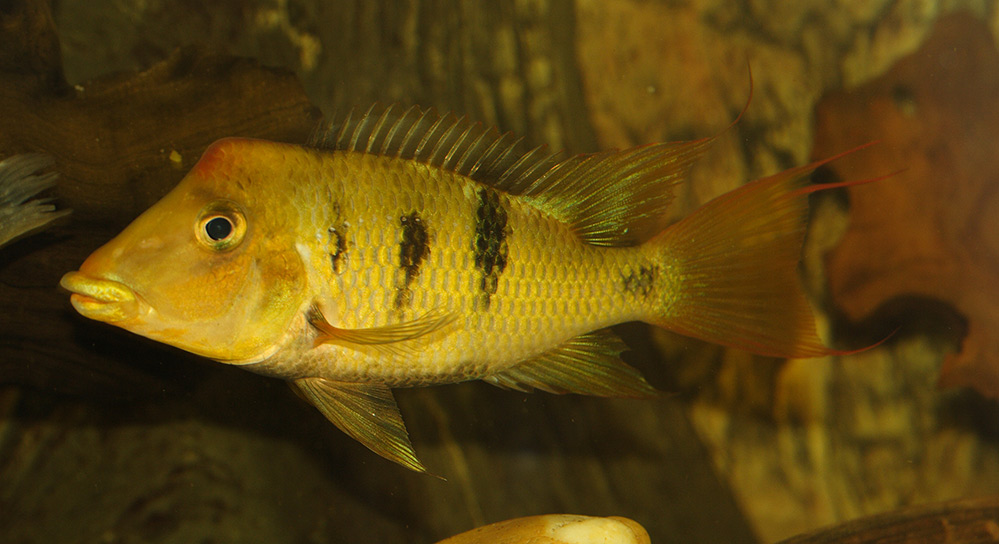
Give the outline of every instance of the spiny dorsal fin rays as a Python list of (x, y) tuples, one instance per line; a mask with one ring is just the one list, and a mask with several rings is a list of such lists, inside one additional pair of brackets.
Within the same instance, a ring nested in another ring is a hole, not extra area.
[(701, 155), (713, 138), (690, 142), (655, 144), (626, 150), (572, 157), (562, 161), (544, 146), (529, 148), (522, 140), (451, 114), (440, 115), (434, 110), (375, 105), (359, 116), (352, 113), (338, 126), (332, 125), (312, 138), (312, 145), (318, 148), (373, 153), (421, 162), (460, 174), (512, 195), (526, 195), (529, 203), (569, 224), (582, 239), (595, 245), (628, 246), (643, 242), (665, 227), (665, 211), (672, 199), (673, 186), (681, 180), (692, 161)]
[(547, 151), (546, 146), (540, 146), (526, 153), (502, 173), (498, 181), (501, 186), (514, 188), (513, 194), (520, 194), (532, 187), (537, 179), (559, 164), (558, 156)]
[(466, 117), (461, 117), (444, 130), (440, 138), (435, 145), (430, 155), (428, 162), (432, 164), (439, 164), (443, 168), (448, 168), (448, 159), (452, 156), (464, 137), (475, 126), (466, 123)]
[(452, 171), (511, 194), (519, 194), (538, 176), (557, 164), (555, 156), (544, 147), (529, 148), (522, 139), (450, 114), (440, 115), (434, 109), (422, 110), (415, 106), (404, 110), (400, 107), (374, 105), (361, 116), (352, 110), (343, 121), (328, 125), (325, 129), (317, 131), (310, 139), (310, 145), (322, 149), (376, 153), (386, 156), (413, 160)]
[(377, 123), (372, 127), (372, 136), (369, 137), (365, 151), (369, 153), (375, 153), (375, 148), (379, 142), (379, 136), (381, 136), (381, 129), (385, 126), (389, 119), (390, 110), (386, 110), (378, 119)]
[(367, 145), (373, 142), (372, 133), (373, 127), (381, 117), (376, 117), (372, 115), (375, 111), (374, 104), (359, 120), (359, 124), (351, 136), (350, 149), (362, 150), (358, 144), (363, 143)]

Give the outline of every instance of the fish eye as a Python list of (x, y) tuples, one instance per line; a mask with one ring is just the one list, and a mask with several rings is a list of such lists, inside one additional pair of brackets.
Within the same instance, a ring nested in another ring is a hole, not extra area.
[(222, 251), (234, 248), (241, 242), (246, 230), (246, 224), (243, 212), (236, 204), (230, 201), (218, 201), (210, 204), (202, 210), (197, 226), (197, 239), (204, 245), (213, 250)]
[(211, 240), (218, 241), (222, 241), (231, 235), (233, 231), (233, 227), (232, 223), (228, 218), (221, 216), (217, 216), (208, 220), (205, 225), (205, 233)]

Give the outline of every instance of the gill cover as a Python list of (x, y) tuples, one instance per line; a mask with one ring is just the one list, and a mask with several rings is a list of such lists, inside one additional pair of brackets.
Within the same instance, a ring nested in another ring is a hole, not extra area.
[(282, 145), (252, 140), (227, 139), (213, 144), (181, 183), (116, 237), (88, 257), (79, 270), (63, 277), (62, 285), (73, 292), (72, 302), (80, 313), (197, 354), (225, 362), (248, 362), (264, 358), (277, 350), (302, 304), (306, 276), (294, 243), (295, 233), (283, 207), (288, 203), (268, 201), (268, 176), (274, 173), (266, 161), (268, 148)]

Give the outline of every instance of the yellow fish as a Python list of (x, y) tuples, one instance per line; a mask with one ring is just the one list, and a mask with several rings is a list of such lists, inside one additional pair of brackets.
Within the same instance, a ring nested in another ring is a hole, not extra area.
[(807, 185), (806, 177), (819, 163), (760, 179), (710, 202), (670, 227), (663, 214), (691, 162), (700, 156), (712, 139), (660, 144), (560, 159), (540, 148), (529, 150), (511, 136), (445, 114), (391, 107), (373, 109), (320, 132), (307, 147), (242, 138), (214, 142), (179, 185), (61, 281), (80, 314), (218, 361), (284, 379), (337, 426), (375, 452), (413, 470), (426, 471), (415, 454), (390, 389), (480, 379), (505, 388), (609, 396), (649, 397), (657, 392), (618, 356), (625, 345), (606, 327), (638, 320), (713, 342), (771, 356), (802, 357), (831, 353), (817, 337), (811, 309), (798, 282), (797, 267), (804, 230), (808, 192), (840, 184)]

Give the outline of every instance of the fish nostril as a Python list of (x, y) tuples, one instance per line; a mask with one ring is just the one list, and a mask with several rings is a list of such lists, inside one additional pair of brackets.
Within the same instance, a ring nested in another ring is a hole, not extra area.
[[(154, 250), (162, 248), (164, 244), (162, 237), (148, 237), (141, 240), (137, 245), (138, 249), (149, 250)], [(124, 248), (115, 248), (114, 258), (119, 258), (124, 251)]]

